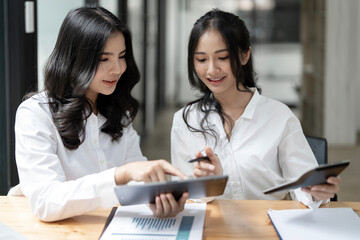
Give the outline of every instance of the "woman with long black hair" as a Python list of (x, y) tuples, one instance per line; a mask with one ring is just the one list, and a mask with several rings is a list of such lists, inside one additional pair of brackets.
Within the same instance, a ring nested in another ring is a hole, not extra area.
[[(229, 178), (225, 192), (222, 198), (231, 199), (296, 199), (311, 207), (316, 207), (327, 201), (338, 191), (340, 181), (339, 177), (329, 177), (326, 184), (313, 186), (309, 188), (297, 189), (290, 192), (279, 192), (266, 196), (263, 191), (274, 186), (300, 177), (304, 172), (317, 166), (317, 162), (312, 151), (307, 142), (298, 119), (286, 105), (280, 102), (261, 95), (255, 80), (253, 67), (249, 32), (244, 22), (234, 14), (215, 9), (208, 12), (197, 20), (190, 34), (188, 46), (188, 76), (190, 85), (201, 92), (201, 97), (189, 103), (174, 115), (171, 137), (171, 153), (172, 163), (186, 174), (192, 174), (197, 177), (226, 174)], [(186, 161), (191, 158), (201, 156), (205, 154), (209, 157), (209, 161), (197, 162), (194, 166)]]
[[(166, 174), (174, 175), (184, 178), (184, 174), (164, 160), (149, 161), (142, 155), (139, 145), (139, 138), (132, 126), (132, 122), (137, 112), (139, 103), (131, 96), (132, 89), (139, 80), (140, 75), (134, 59), (130, 32), (127, 26), (106, 9), (99, 7), (82, 7), (69, 12), (61, 27), (55, 47), (45, 67), (45, 89), (38, 93), (28, 94), (17, 110), (15, 127), (16, 141), (16, 159), (22, 193), (29, 199), (33, 212), (43, 221), (53, 221), (77, 215), (100, 208), (108, 208), (118, 204), (114, 189), (115, 185), (125, 184), (131, 181), (166, 181)], [(156, 217), (174, 216), (183, 209), (187, 196), (186, 192), (177, 202), (171, 194), (161, 194), (150, 207)]]

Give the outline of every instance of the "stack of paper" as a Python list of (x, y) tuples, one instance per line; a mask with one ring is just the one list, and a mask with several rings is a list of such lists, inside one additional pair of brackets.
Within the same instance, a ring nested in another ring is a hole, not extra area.
[(150, 240), (155, 239), (168, 240), (172, 239), (181, 240), (202, 239), (203, 228), (206, 209), (206, 203), (196, 203), (192, 204), (185, 204), (185, 209), (174, 218), (155, 218), (149, 207), (144, 204), (142, 205), (119, 206), (113, 218), (101, 237), (100, 240), (105, 240), (109, 239), (113, 240), (118, 239), (125, 239), (129, 240), (134, 239), (145, 239)]
[(330, 240), (347, 239), (345, 240), (360, 239), (360, 217), (350, 208), (320, 208), (315, 210), (309, 209), (274, 210), (269, 210), (268, 214), (280, 238), (285, 240), (288, 239), (292, 240), (301, 239), (314, 239), (318, 240), (323, 239)]

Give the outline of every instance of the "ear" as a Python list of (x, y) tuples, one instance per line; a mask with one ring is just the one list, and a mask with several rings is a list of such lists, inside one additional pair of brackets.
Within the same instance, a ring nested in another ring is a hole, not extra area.
[(248, 48), (250, 49), (246, 52), (241, 54), (241, 63), (242, 65), (246, 65), (251, 55), (251, 47)]

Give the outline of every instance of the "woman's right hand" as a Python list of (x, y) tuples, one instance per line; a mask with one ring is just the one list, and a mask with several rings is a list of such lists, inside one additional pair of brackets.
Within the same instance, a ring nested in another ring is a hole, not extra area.
[[(180, 177), (181, 179), (185, 179), (188, 177), (175, 167), (168, 162), (164, 160), (154, 160), (150, 161), (134, 162), (118, 167), (115, 172), (115, 179), (117, 185), (125, 184), (132, 180), (137, 181), (152, 182), (167, 181), (166, 174), (168, 174)], [(149, 206), (154, 215), (154, 216), (162, 218), (165, 217), (174, 217), (180, 212), (184, 210), (184, 208), (188, 194), (186, 191), (177, 202), (171, 193), (163, 193), (156, 197), (155, 204), (150, 204)]]
[(142, 161), (129, 163), (124, 165), (117, 168), (115, 172), (115, 180), (117, 185), (125, 184), (131, 181), (157, 182), (161, 181), (165, 181), (167, 180), (166, 176), (167, 174), (180, 177), (181, 179), (185, 179), (186, 175), (179, 170), (168, 162), (164, 160), (150, 160), (148, 161)]
[[(205, 160), (206, 161), (200, 161), (195, 164), (194, 167), (193, 173), (196, 178), (200, 177), (218, 175), (223, 175), (223, 169), (220, 161), (218, 157), (213, 151), (210, 147), (206, 146), (205, 148), (205, 152), (207, 156), (209, 159), (209, 161)], [(201, 152), (196, 153), (196, 158), (202, 157), (203, 156)]]

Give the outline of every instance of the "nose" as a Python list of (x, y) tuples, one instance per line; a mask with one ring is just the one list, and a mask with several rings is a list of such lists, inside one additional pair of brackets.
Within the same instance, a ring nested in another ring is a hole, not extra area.
[(126, 62), (124, 61), (116, 61), (116, 62), (112, 64), (110, 71), (111, 74), (114, 75), (119, 75), (121, 74), (125, 71), (126, 67)]
[(209, 61), (207, 72), (209, 74), (214, 74), (219, 71), (219, 69), (216, 63), (217, 62), (211, 59)]

